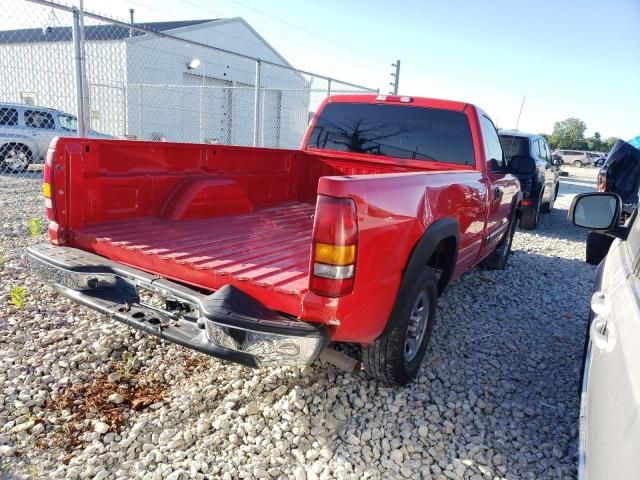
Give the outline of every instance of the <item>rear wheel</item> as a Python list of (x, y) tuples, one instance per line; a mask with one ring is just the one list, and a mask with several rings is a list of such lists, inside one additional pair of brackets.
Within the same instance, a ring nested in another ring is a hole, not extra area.
[(539, 220), (540, 210), (541, 206), (541, 202), (537, 201), (535, 205), (531, 208), (523, 209), (522, 217), (520, 222), (520, 226), (524, 229), (528, 230), (532, 230), (536, 228)]
[(404, 292), (400, 292), (396, 306), (389, 320), (391, 328), (370, 345), (363, 347), (362, 359), (365, 370), (378, 381), (390, 385), (404, 385), (416, 377), (425, 354), (435, 321), (435, 316), (437, 292), (437, 276), (431, 267), (424, 267), (417, 279), (408, 286)]
[(558, 186), (556, 186), (556, 187), (548, 202), (543, 203), (542, 205), (541, 210), (542, 213), (549, 213), (552, 211), (558, 192)]
[(573, 167), (580, 168), (584, 165), (583, 164), (580, 160), (575, 160), (572, 164)]
[(512, 244), (517, 224), (517, 212), (514, 206), (514, 208), (507, 232), (493, 252), (490, 254), (483, 260), (481, 265), (485, 268), (491, 270), (505, 270), (511, 251)]
[(26, 145), (20, 144), (7, 144), (0, 147), (0, 173), (4, 172), (13, 173), (19, 173), (25, 171), (31, 162), (32, 156), (31, 150)]

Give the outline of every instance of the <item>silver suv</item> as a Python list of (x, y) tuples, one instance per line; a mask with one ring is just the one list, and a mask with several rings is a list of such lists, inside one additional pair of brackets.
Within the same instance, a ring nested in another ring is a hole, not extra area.
[(556, 150), (552, 155), (560, 157), (563, 161), (565, 165), (569, 165), (575, 167), (581, 167), (594, 164), (594, 156), (590, 152), (574, 150)]
[[(22, 104), (0, 103), (0, 173), (18, 173), (26, 170), (31, 163), (43, 163), (49, 144), (53, 138), (59, 136), (75, 136), (77, 132), (77, 117), (57, 110), (48, 108)], [(112, 137), (90, 130), (88, 137), (108, 138)]]

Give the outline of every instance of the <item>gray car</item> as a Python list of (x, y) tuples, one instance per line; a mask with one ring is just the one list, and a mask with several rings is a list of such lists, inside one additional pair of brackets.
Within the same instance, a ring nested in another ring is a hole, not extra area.
[[(26, 170), (31, 163), (42, 163), (52, 139), (58, 136), (75, 136), (77, 132), (77, 118), (73, 115), (49, 108), (20, 104), (0, 103), (0, 173), (17, 173)], [(87, 136), (97, 138), (114, 138), (91, 130)]]
[(575, 167), (580, 167), (592, 165), (594, 164), (594, 156), (590, 154), (590, 152), (575, 150), (557, 150), (553, 152), (553, 155), (558, 157), (562, 159), (565, 165), (569, 165)]
[(599, 231), (615, 238), (607, 255), (598, 267), (586, 337), (582, 380), (580, 422), (579, 478), (584, 480), (611, 479), (640, 480), (640, 470), (636, 464), (640, 446), (640, 223), (636, 211), (624, 225), (620, 225), (621, 199), (617, 194), (608, 192), (579, 194), (574, 200), (569, 212), (569, 219), (577, 226)]

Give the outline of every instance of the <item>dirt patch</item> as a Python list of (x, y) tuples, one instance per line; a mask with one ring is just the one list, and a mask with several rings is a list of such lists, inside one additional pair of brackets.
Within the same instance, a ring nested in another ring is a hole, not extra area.
[(86, 432), (92, 430), (92, 421), (99, 421), (108, 425), (110, 432), (118, 433), (121, 427), (132, 411), (139, 411), (161, 400), (166, 389), (165, 385), (152, 385), (143, 380), (131, 376), (118, 382), (111, 383), (106, 376), (99, 376), (92, 384), (72, 386), (65, 390), (60, 397), (48, 403), (45, 408), (51, 411), (69, 411), (70, 415), (65, 417), (57, 433), (53, 445), (40, 442), (39, 446), (44, 448), (54, 446), (70, 452), (83, 443), (81, 437)]

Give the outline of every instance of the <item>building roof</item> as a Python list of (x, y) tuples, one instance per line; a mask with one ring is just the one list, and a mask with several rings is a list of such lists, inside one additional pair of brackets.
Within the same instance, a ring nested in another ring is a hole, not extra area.
[[(60, 27), (35, 28), (12, 30), (4, 30), (0, 31), (0, 44), (12, 44), (56, 42), (72, 41), (72, 29), (69, 25)], [(85, 40), (94, 41), (118, 40), (130, 37), (130, 28), (122, 26), (108, 24), (106, 25), (85, 25)], [(200, 20), (172, 21), (160, 22), (134, 23), (135, 26), (159, 32), (211, 22), (220, 19), (204, 19)], [(133, 36), (139, 36), (145, 34), (139, 31), (133, 31)]]

